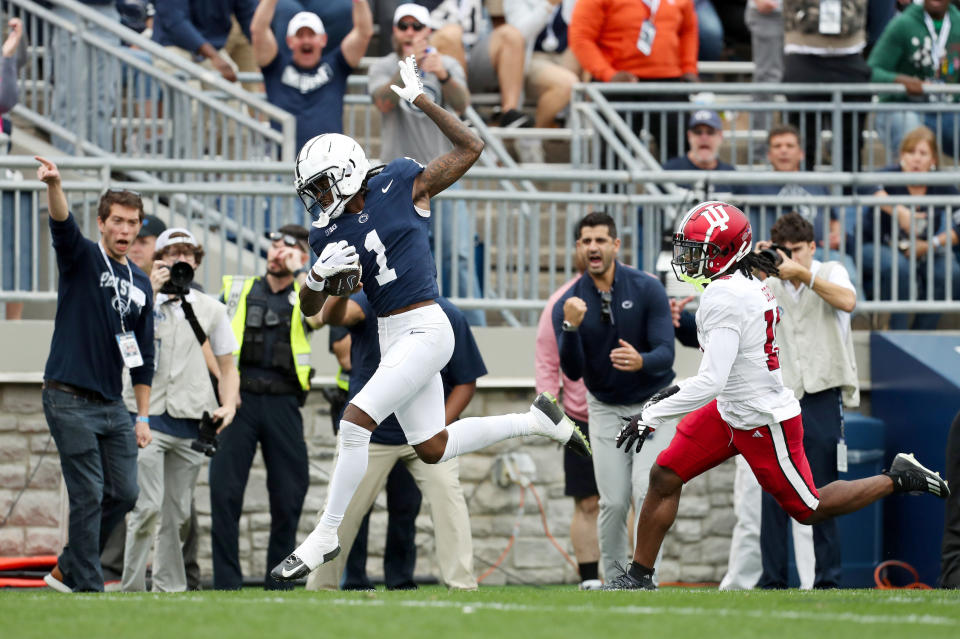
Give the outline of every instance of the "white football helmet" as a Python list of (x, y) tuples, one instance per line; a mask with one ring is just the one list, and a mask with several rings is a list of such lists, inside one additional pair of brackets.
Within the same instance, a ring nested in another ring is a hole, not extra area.
[(309, 140), (299, 152), (295, 167), (295, 185), (297, 192), (308, 211), (315, 219), (312, 225), (322, 228), (332, 219), (342, 214), (346, 204), (360, 189), (369, 167), (368, 161), (362, 148), (356, 141), (346, 135), (330, 133), (317, 136)]

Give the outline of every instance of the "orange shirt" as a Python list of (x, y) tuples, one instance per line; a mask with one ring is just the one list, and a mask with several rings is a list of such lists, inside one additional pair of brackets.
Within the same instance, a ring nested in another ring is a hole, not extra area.
[(659, 79), (678, 78), (686, 73), (697, 73), (698, 29), (693, 0), (661, 0), (654, 21), (656, 36), (649, 56), (642, 54), (636, 46), (642, 23), (650, 17), (650, 8), (641, 0), (577, 0), (568, 29), (569, 44), (583, 68), (590, 72), (595, 80), (608, 81), (618, 71), (627, 71), (642, 79)]

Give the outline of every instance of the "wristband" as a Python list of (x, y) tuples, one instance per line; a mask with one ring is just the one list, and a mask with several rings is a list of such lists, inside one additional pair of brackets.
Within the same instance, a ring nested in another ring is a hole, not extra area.
[(934, 235), (932, 239), (932, 244), (934, 248), (935, 249), (939, 248), (943, 243), (939, 235)]
[(816, 274), (811, 271), (811, 276), (810, 280), (809, 285), (808, 285), (811, 290), (813, 290), (815, 281), (816, 281)]
[(144, 423), (149, 425), (149, 416), (137, 416), (135, 421), (139, 423)]
[(440, 84), (445, 84), (451, 79), (451, 75), (450, 75), (449, 71), (445, 79), (441, 79), (438, 75), (437, 78)]
[(324, 287), (325, 280), (321, 278), (318, 280), (314, 278), (314, 274), (312, 268), (308, 273), (304, 283), (309, 288), (314, 291), (318, 292), (322, 292)]

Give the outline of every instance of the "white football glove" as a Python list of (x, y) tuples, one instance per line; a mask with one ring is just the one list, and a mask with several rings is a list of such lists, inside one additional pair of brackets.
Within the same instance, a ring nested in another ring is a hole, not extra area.
[(344, 240), (334, 243), (330, 243), (325, 246), (312, 268), (313, 273), (319, 278), (326, 279), (333, 275), (355, 268), (360, 260), (355, 248)]
[(424, 93), (422, 80), (420, 76), (414, 56), (412, 55), (398, 62), (401, 78), (404, 84), (402, 88), (392, 84), (390, 88), (400, 97), (407, 100), (411, 103), (420, 95)]

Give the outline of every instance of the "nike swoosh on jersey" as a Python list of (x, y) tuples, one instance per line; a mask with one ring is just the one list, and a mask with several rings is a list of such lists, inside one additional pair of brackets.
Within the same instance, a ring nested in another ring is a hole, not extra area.
[(391, 187), (393, 180), (392, 178), (391, 180), (387, 185), (387, 186), (382, 188), (381, 191), (381, 192), (385, 194), (389, 189)]

